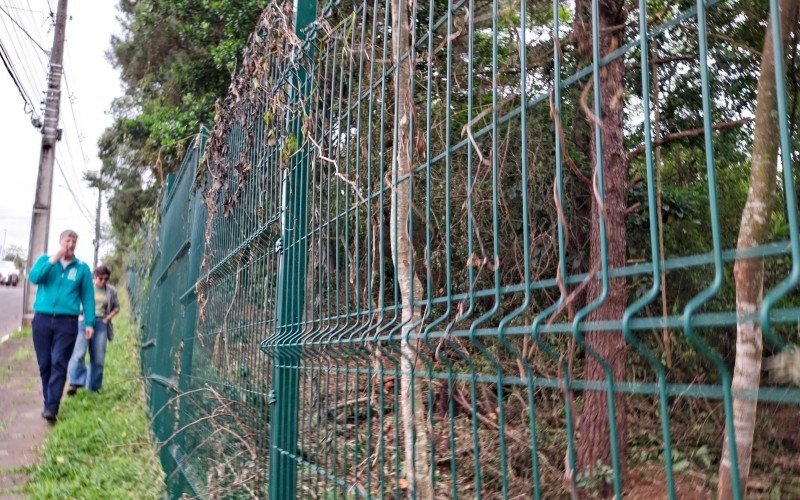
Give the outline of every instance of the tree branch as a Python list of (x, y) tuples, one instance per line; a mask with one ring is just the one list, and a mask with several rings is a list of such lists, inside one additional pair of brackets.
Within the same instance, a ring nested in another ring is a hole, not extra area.
[[(698, 57), (695, 55), (690, 54), (688, 55), (679, 55), (652, 59), (648, 62), (655, 65), (662, 65), (671, 63), (676, 62), (681, 62), (696, 61)], [(626, 65), (626, 69), (633, 69), (638, 70), (641, 68), (641, 64), (638, 62), (632, 64)]]
[[(682, 139), (698, 136), (704, 134), (704, 128), (696, 128), (666, 135), (657, 140), (652, 143), (653, 148), (659, 147)], [(712, 129), (716, 131), (724, 130), (737, 127), (752, 122), (754, 118), (746, 118), (738, 120), (720, 123), (713, 125)], [(630, 162), (638, 156), (645, 152), (645, 145), (641, 144), (628, 153), (628, 162)]]

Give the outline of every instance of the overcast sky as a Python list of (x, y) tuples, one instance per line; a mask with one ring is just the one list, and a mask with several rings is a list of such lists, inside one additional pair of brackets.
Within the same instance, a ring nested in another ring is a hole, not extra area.
[[(66, 228), (72, 228), (79, 233), (77, 257), (91, 265), (93, 257), (94, 216), (97, 204), (97, 191), (90, 190), (83, 180), (83, 171), (100, 169), (100, 162), (97, 156), (97, 139), (112, 120), (106, 113), (113, 99), (122, 93), (117, 72), (106, 59), (112, 34), (121, 32), (116, 16), (117, 0), (69, 0), (64, 65), (65, 77), (62, 81), (60, 127), (64, 132), (63, 139), (57, 145), (57, 164), (54, 171), (53, 192), (48, 253), (56, 251), (59, 233)], [(0, 65), (0, 193), (0, 245), (16, 245), (27, 249), (41, 143), (41, 132), (31, 125), (30, 116), (24, 108), (24, 101), (5, 68)], [(36, 116), (44, 115), (40, 104), (45, 86), (47, 69), (47, 57), (36, 44), (49, 51), (53, 42), (53, 18), (58, 0), (0, 0), (0, 40), (24, 89), (36, 104)], [(107, 224), (107, 212), (104, 207), (102, 219)], [(101, 257), (109, 247), (101, 247)]]

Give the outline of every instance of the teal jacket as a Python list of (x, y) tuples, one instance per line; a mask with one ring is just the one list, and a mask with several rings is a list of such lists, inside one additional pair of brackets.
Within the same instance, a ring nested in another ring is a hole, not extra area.
[(48, 255), (41, 255), (29, 272), (29, 279), (31, 283), (38, 285), (35, 302), (33, 308), (35, 312), (39, 313), (57, 315), (79, 315), (83, 304), (84, 321), (86, 326), (94, 327), (95, 321), (95, 312), (94, 289), (91, 270), (87, 264), (75, 258), (64, 269), (60, 262), (51, 265)]

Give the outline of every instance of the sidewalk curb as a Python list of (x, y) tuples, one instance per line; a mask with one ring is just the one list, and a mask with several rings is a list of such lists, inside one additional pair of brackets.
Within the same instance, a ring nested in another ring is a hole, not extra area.
[(10, 333), (0, 336), (0, 345), (10, 340), (14, 335), (15, 334), (21, 332), (23, 328), (20, 326), (11, 331)]

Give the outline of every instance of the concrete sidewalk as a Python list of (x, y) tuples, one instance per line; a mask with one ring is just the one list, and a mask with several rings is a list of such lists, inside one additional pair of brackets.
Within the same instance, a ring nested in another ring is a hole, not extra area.
[(12, 337), (0, 344), (0, 500), (19, 499), (26, 498), (22, 491), (28, 479), (30, 471), (38, 460), (37, 451), (46, 437), (50, 427), (40, 415), (42, 408), (42, 399), (40, 381), (31, 338), (27, 336), (23, 338)]

